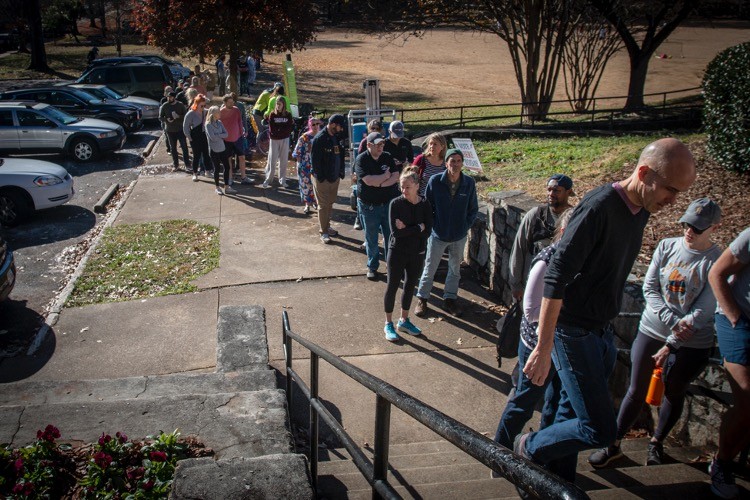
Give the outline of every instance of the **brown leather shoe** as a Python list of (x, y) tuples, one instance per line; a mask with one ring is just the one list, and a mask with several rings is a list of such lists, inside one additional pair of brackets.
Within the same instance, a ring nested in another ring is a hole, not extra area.
[(424, 317), (427, 313), (428, 309), (428, 305), (427, 300), (417, 297), (417, 303), (415, 308), (414, 313), (417, 317)]
[(463, 313), (463, 309), (459, 306), (456, 299), (444, 299), (443, 307), (445, 311), (452, 315), (456, 317), (460, 317)]

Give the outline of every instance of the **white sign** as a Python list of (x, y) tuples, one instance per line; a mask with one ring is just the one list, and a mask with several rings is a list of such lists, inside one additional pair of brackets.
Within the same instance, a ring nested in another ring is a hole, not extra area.
[(482, 172), (482, 166), (472, 142), (471, 139), (463, 138), (453, 138), (452, 141), (455, 147), (463, 153), (464, 161), (464, 167), (469, 170), (475, 172)]

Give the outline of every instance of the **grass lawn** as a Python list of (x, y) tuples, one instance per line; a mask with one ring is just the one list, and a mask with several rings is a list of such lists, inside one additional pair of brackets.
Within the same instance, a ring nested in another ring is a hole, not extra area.
[(172, 220), (160, 222), (110, 227), (105, 231), (96, 251), (88, 262), (68, 301), (67, 306), (76, 306), (198, 291), (191, 281), (219, 266), (219, 247), (218, 228), (188, 220)]

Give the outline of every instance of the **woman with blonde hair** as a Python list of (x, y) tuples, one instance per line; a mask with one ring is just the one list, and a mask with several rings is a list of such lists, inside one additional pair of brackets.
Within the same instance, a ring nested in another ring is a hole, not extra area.
[[(212, 106), (208, 111), (205, 126), (205, 130), (208, 141), (210, 152), (210, 158), (215, 166), (214, 171), (214, 180), (216, 188), (217, 195), (228, 194), (233, 194), (237, 192), (230, 185), (230, 170), (229, 157), (224, 140), (229, 134), (220, 119), (220, 110), (219, 106)], [(223, 166), (224, 176), (224, 190), (222, 191), (219, 185), (219, 165)]]
[[(419, 179), (416, 167), (406, 167), (400, 175), (399, 182), (402, 194), (389, 203), (390, 237), (385, 244), (388, 245), (387, 260), (387, 286), (384, 298), (384, 305), (386, 320), (384, 328), (385, 338), (392, 342), (399, 339), (397, 330), (413, 335), (421, 335), (421, 330), (410, 322), (409, 312), (415, 288), (422, 272), (428, 238), (431, 232), (433, 220), (432, 208), (429, 202), (418, 194)], [(403, 278), (404, 283), (401, 301), (400, 318), (395, 328), (392, 319), (396, 293)]]
[(443, 173), (446, 169), (445, 160), (445, 156), (447, 149), (447, 142), (444, 136), (439, 133), (431, 133), (426, 140), (426, 148), (424, 153), (417, 156), (412, 164), (418, 168), (419, 180), (419, 195), (424, 196), (428, 181), (434, 175)]

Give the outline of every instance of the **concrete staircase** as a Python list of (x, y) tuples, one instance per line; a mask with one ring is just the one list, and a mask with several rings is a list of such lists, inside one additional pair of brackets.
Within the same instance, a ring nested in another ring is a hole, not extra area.
[(220, 309), (218, 326), (217, 369), (215, 373), (178, 374), (105, 380), (50, 382), (21, 382), (0, 385), (0, 442), (22, 446), (36, 439), (36, 431), (51, 423), (60, 429), (65, 441), (76, 443), (95, 441), (104, 432), (112, 434), (122, 430), (134, 439), (162, 430), (168, 432), (179, 428), (183, 436), (193, 435), (216, 452), (215, 457), (185, 460), (178, 465), (171, 498), (313, 499), (305, 456), (294, 453), (284, 392), (276, 388), (275, 373), (269, 368), (264, 312), (261, 306), (225, 306)]
[[(416, 498), (450, 500), (519, 498), (514, 485), (503, 479), (491, 479), (489, 469), (446, 441), (391, 444), (389, 452), (390, 473), (389, 481), (404, 498)], [(700, 456), (700, 450), (676, 447), (664, 449), (668, 459), (664, 465), (645, 467), (647, 438), (623, 441), (623, 450), (626, 456), (613, 468), (595, 470), (586, 461), (588, 454), (580, 454), (577, 483), (593, 499), (648, 498), (652, 499), (697, 498), (712, 498), (706, 461), (693, 462)], [(342, 499), (363, 500), (372, 498), (371, 489), (344, 449), (321, 449), (319, 455), (318, 499)], [(750, 488), (750, 481), (738, 477), (737, 481), (746, 496)], [(366, 450), (367, 455), (372, 459), (372, 450)]]

